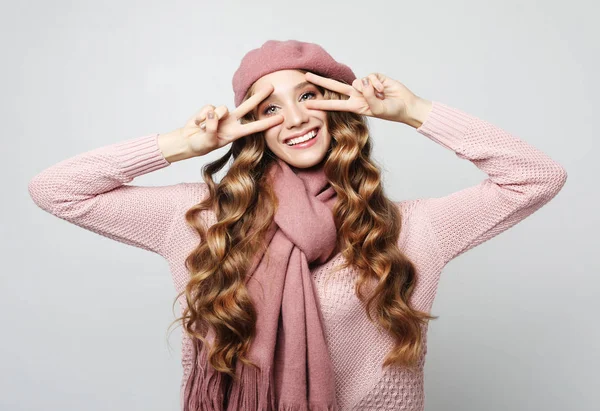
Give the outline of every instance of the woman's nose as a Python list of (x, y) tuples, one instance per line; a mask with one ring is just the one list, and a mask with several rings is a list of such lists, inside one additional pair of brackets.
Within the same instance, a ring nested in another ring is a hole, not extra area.
[(295, 127), (303, 123), (308, 121), (308, 110), (300, 105), (293, 105), (288, 107), (285, 114), (285, 123), (288, 128)]

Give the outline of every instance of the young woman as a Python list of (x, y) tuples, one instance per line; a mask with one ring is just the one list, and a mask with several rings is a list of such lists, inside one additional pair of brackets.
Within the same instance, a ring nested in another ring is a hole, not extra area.
[[(419, 97), (401, 83), (377, 72), (358, 80), (349, 67), (334, 60), (323, 48), (313, 43), (271, 40), (245, 55), (233, 79), (236, 109), (207, 105), (174, 132), (148, 135), (101, 147), (60, 162), (35, 176), (29, 184), (31, 196), (41, 208), (63, 219), (110, 238), (158, 253), (168, 260), (181, 309), (183, 327), (181, 405), (184, 410), (424, 410), (423, 372), (428, 321), (442, 268), (455, 257), (510, 228), (545, 205), (562, 189), (567, 175), (563, 167), (536, 148), (492, 124), (444, 104)], [(443, 197), (392, 202), (384, 195), (380, 171), (370, 157), (372, 144), (365, 116), (407, 124), (425, 136), (471, 162), (488, 175), (481, 183)], [(176, 161), (201, 156), (231, 143), (228, 153), (203, 168), (204, 181), (157, 187), (127, 185), (137, 176), (161, 169)], [(217, 184), (213, 176), (228, 163), (228, 170)]]

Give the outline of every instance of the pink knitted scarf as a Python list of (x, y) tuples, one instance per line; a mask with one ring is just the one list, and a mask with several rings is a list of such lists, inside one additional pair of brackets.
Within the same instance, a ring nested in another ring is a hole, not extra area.
[[(337, 410), (333, 370), (324, 334), (322, 317), (308, 264), (314, 261), (323, 263), (331, 257), (335, 249), (337, 234), (331, 210), (336, 200), (336, 193), (328, 182), (321, 165), (308, 169), (298, 169), (296, 174), (282, 159), (277, 159), (269, 171), (279, 203), (273, 222), (265, 238), (268, 256), (257, 254), (249, 271), (247, 287), (257, 312), (256, 335), (249, 351), (249, 359), (260, 366), (261, 372), (238, 361), (236, 367), (237, 382), (225, 383), (232, 378), (214, 370), (207, 361), (206, 348), (201, 343), (200, 355), (196, 346), (197, 366), (193, 367), (185, 388), (184, 411), (256, 411), (303, 410), (328, 411)], [(213, 343), (214, 333), (211, 327), (206, 337)]]

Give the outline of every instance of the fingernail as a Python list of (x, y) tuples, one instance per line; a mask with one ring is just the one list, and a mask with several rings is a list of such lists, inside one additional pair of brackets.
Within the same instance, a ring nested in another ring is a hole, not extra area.
[(209, 119), (213, 119), (214, 117), (214, 113), (213, 111), (209, 111), (207, 114), (207, 118)]
[(362, 81), (362, 82), (364, 86), (368, 86), (369, 83), (367, 78), (363, 78)]

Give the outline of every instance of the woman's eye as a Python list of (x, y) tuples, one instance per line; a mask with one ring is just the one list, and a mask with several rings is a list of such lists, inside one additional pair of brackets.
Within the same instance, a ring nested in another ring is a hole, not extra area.
[(271, 109), (276, 107), (273, 106), (269, 106), (263, 110), (263, 114), (267, 115), (273, 113), (269, 111)]
[(303, 97), (309, 95), (313, 97), (314, 97), (317, 95), (313, 92), (308, 92), (306, 93), (305, 93), (301, 96)]
[[(263, 110), (263, 114), (268, 115), (273, 113), (274, 112), (269, 110), (277, 108), (276, 107), (271, 105), (269, 106), (268, 106)], [(301, 95), (301, 101), (302, 101), (306, 100), (303, 98), (306, 96), (311, 96), (312, 98), (316, 97), (316, 93), (312, 92), (307, 92)]]

